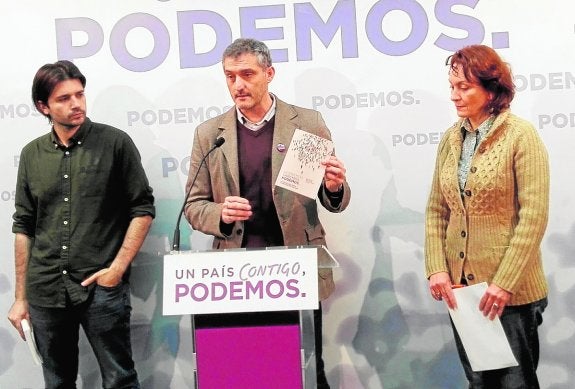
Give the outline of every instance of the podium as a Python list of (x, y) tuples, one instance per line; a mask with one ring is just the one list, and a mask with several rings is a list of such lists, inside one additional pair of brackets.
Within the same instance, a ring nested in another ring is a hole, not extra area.
[(195, 386), (199, 389), (316, 388), (314, 320), (313, 311), (319, 308), (318, 287), (318, 270), (337, 267), (338, 263), (325, 246), (298, 246), (292, 247), (175, 252), (164, 257), (163, 292), (163, 315), (192, 315), (193, 357), (190, 370), (194, 375)]

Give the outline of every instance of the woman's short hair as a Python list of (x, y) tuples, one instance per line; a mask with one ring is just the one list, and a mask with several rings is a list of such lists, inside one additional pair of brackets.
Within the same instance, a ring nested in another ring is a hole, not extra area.
[(452, 71), (457, 71), (457, 66), (460, 66), (467, 80), (479, 82), (484, 89), (493, 94), (493, 98), (487, 107), (489, 111), (494, 114), (498, 114), (502, 111), (509, 108), (515, 93), (515, 87), (510, 67), (506, 62), (504, 62), (494, 49), (484, 45), (471, 45), (463, 48), (448, 57), (446, 63), (450, 67)]

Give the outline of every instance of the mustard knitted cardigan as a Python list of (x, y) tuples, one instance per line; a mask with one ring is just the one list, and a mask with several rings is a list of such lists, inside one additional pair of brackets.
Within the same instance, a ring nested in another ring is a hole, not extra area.
[(439, 272), (449, 272), (453, 283), (458, 283), (463, 275), (470, 285), (481, 282), (492, 283), (512, 293), (509, 305), (521, 305), (539, 300), (547, 296), (547, 285), (542, 265), (540, 245), (548, 221), (549, 187), (549, 172), (547, 152), (534, 127), (526, 121), (512, 114), (507, 110), (497, 116), (490, 130), (477, 147), (462, 196), (460, 192), (457, 175), (462, 146), (461, 120), (448, 129), (439, 145), (431, 191), (426, 209), (425, 242), (425, 269), (427, 277)]

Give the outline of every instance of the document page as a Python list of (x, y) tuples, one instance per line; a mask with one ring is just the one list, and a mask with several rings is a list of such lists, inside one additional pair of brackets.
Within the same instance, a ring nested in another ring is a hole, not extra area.
[(487, 289), (486, 282), (453, 290), (457, 303), (458, 308), (454, 310), (448, 309), (464, 347), (473, 371), (480, 371), (504, 368), (518, 365), (505, 334), (498, 316), (491, 322), (478, 308), (480, 299)]
[(22, 329), (23, 329), (28, 347), (35, 364), (38, 365), (42, 365), (42, 359), (37, 349), (36, 343), (34, 335), (33, 330), (28, 320), (24, 319), (21, 321)]
[(299, 129), (296, 129), (290, 144), (276, 181), (275, 185), (295, 192), (310, 198), (316, 198), (318, 190), (322, 182), (325, 170), (325, 166), (320, 163), (326, 161), (333, 151), (333, 142), (329, 140), (304, 131)]

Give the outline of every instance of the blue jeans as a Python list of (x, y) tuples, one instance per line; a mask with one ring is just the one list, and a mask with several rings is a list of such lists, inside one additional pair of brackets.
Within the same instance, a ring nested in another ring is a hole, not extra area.
[(540, 389), (536, 373), (539, 360), (539, 346), (538, 327), (542, 322), (542, 314), (547, 305), (547, 298), (543, 299), (529, 304), (517, 306), (506, 306), (500, 319), (513, 353), (520, 366), (501, 369), (476, 372), (472, 370), (463, 346), (455, 328), (452, 323), (459, 356), (471, 389)]
[(75, 389), (78, 371), (78, 351), (79, 329), (81, 325), (94, 352), (100, 368), (103, 388), (140, 388), (132, 357), (130, 334), (130, 317), (131, 311), (129, 283), (123, 282), (112, 288), (95, 286), (90, 297), (86, 303), (74, 306), (70, 305), (65, 308), (47, 308), (30, 305), (30, 314), (39, 352), (43, 359), (43, 371), (46, 389)]

